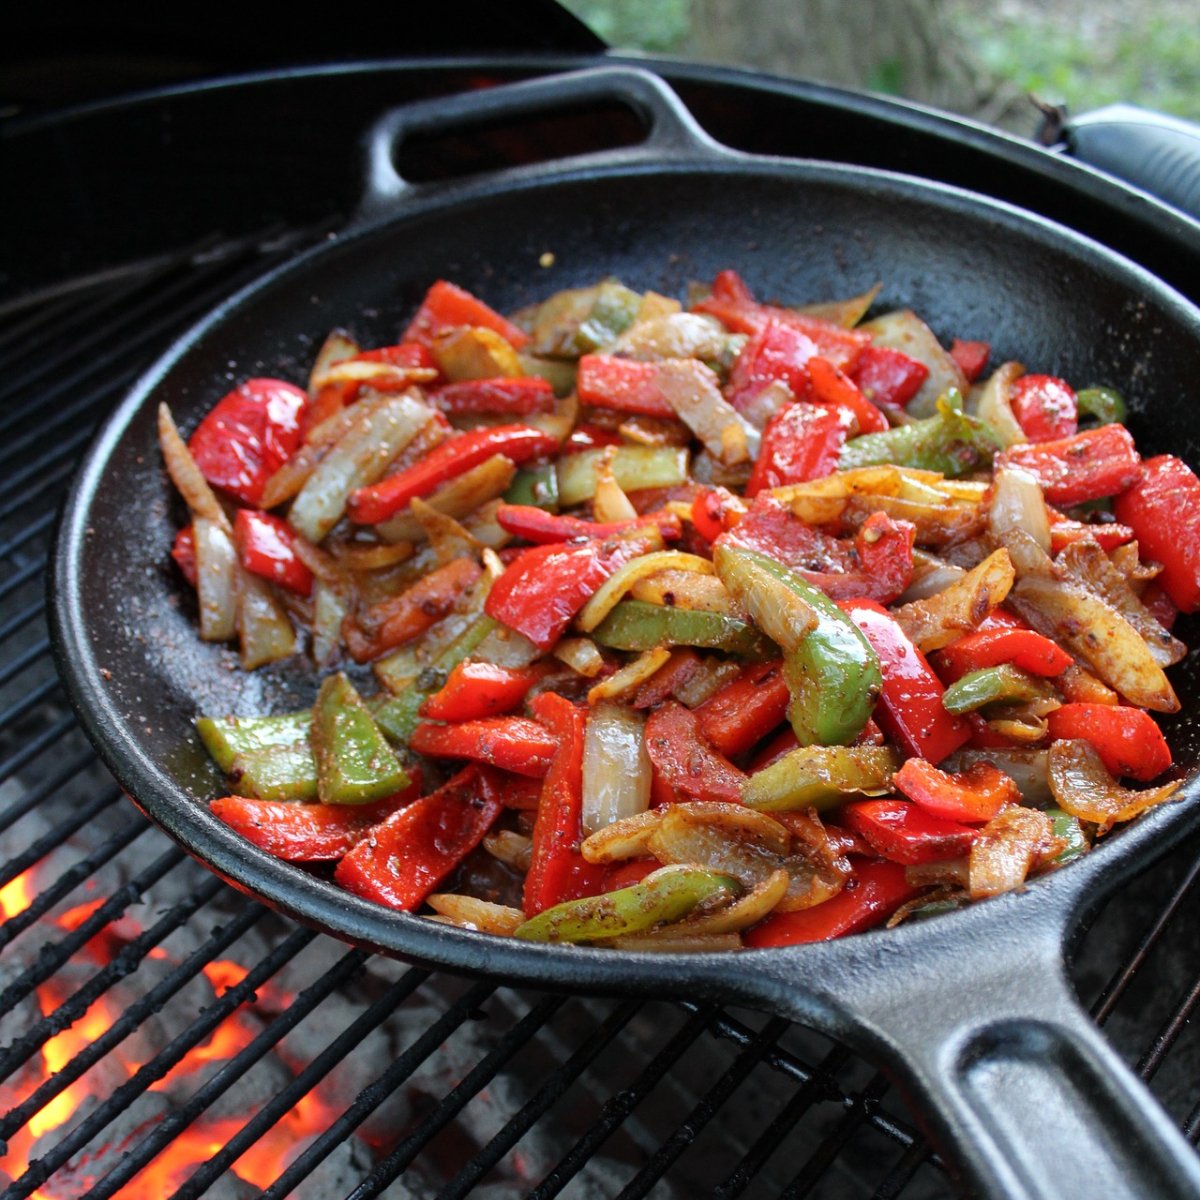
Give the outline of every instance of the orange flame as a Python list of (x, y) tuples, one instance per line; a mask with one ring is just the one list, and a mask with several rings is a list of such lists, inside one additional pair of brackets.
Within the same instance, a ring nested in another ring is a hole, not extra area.
[(0, 889), (0, 911), (6, 920), (15, 917), (28, 908), (33, 898), (32, 878), (33, 868), (29, 868), (6, 885)]

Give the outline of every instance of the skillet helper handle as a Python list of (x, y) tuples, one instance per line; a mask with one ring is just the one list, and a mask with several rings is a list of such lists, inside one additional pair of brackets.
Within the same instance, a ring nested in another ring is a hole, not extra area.
[(1126, 104), (1115, 104), (1084, 115), (1066, 124), (1063, 131), (1067, 148), (1072, 157), (1105, 171), (1169, 203), (1195, 219), (1200, 221), (1200, 125), (1171, 116)]
[(495, 178), (511, 180), (515, 174), (532, 179), (546, 173), (669, 160), (708, 160), (736, 157), (735, 153), (709, 137), (675, 93), (660, 77), (639, 68), (607, 66), (533, 79), (403, 106), (384, 114), (367, 133), (367, 183), (357, 219), (365, 223), (389, 216), (410, 197), (453, 189), (455, 183), (417, 184), (402, 178), (395, 165), (397, 150), (413, 134), (440, 134), (604, 103), (623, 103), (643, 120), (648, 134), (636, 145), (596, 151), (545, 163), (494, 171)]
[(925, 1116), (933, 1142), (973, 1195), (1010, 1200), (1062, 1200), (1066, 1197), (1102, 1197), (1106, 1200), (1193, 1200), (1200, 1195), (1200, 1158), (1145, 1086), (1123, 1062), (1079, 1004), (1065, 972), (1057, 940), (1045, 935), (1036, 941), (979, 939), (920, 964), (905, 964), (897, 981), (889, 964), (883, 981), (857, 1010), (876, 1039), (863, 1048), (882, 1057), (917, 1112)]

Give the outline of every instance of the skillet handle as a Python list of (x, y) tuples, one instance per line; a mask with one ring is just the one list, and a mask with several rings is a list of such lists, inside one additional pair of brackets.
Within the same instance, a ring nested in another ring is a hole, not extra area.
[(456, 183), (416, 184), (402, 178), (395, 167), (396, 151), (414, 133), (441, 133), (606, 102), (624, 104), (642, 119), (648, 132), (641, 143), (518, 168), (506, 168), (493, 173), (493, 178), (509, 180), (516, 174), (533, 180), (543, 174), (642, 162), (648, 163), (672, 160), (708, 160), (737, 157), (737, 153), (715, 141), (704, 131), (671, 88), (655, 74), (637, 68), (606, 66), (544, 77), (404, 106), (385, 113), (367, 133), (367, 175), (365, 191), (355, 223), (370, 223), (393, 214), (407, 199), (453, 189)]
[(1122, 1061), (1078, 1003), (1065, 971), (1056, 936), (1015, 937), (1007, 936), (953, 941), (930, 955), (883, 963), (863, 958), (853, 1008), (842, 1031), (827, 1018), (819, 1023), (859, 1040), (864, 1051), (881, 1061), (929, 1127), (930, 1138), (973, 1195), (1010, 1200), (1061, 1200), (1065, 1197), (1102, 1197), (1106, 1200), (1193, 1200), (1200, 1195), (1200, 1159), (1145, 1086)]

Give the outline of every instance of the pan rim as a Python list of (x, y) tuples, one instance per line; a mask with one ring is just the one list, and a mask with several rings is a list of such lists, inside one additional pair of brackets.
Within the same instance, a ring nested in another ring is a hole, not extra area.
[[(213, 328), (330, 253), (444, 209), (485, 202), (493, 195), (632, 175), (784, 173), (795, 180), (878, 187), (887, 194), (935, 204), (958, 205), (1020, 235), (1064, 250), (1099, 272), (1131, 284), (1185, 321), (1200, 342), (1200, 310), (1172, 287), (1127, 258), (1080, 233), (1011, 204), (962, 189), (895, 172), (819, 161), (731, 154), (725, 159), (505, 171), (482, 181), (419, 189), (398, 214), (358, 227), (288, 260), (234, 293), (177, 339), (135, 384), (98, 431), (78, 470), (57, 524), (52, 573), (48, 578), (51, 637), (58, 672), (87, 737), (124, 789), (159, 827), (233, 886), (288, 915), (340, 938), (396, 956), (434, 963), (473, 974), (500, 975), (534, 985), (669, 993), (704, 981), (729, 994), (729, 954), (623, 953), (588, 947), (529, 945), (441, 925), (355, 897), (261, 851), (226, 827), (143, 754), (104, 689), (101, 671), (82, 621), (81, 557), (91, 506), (111, 456), (135, 415), (151, 402), (159, 384)], [(1185, 782), (1178, 800), (1148, 813), (1121, 834), (1119, 855), (1106, 843), (1065, 870), (1033, 882), (1030, 887), (947, 916), (955, 932), (983, 921), (987, 927), (1016, 921), (1042, 928), (1053, 913), (1060, 940), (1084, 910), (1150, 862), (1148, 851), (1165, 853), (1199, 818), (1200, 772)], [(855, 957), (877, 946), (916, 954), (939, 922), (920, 922), (818, 945), (740, 952), (736, 961), (800, 963), (818, 973), (856, 946)]]

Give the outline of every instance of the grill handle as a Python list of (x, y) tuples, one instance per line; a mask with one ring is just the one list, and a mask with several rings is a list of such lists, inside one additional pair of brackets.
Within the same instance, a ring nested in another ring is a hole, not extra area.
[(464, 94), (413, 103), (387, 112), (366, 132), (366, 189), (353, 225), (372, 224), (389, 217), (413, 200), (452, 194), (466, 182), (477, 189), (478, 178), (418, 184), (403, 178), (396, 168), (396, 151), (413, 134), (447, 133), (540, 114), (549, 114), (592, 104), (617, 102), (626, 106), (642, 119), (647, 135), (640, 143), (489, 173), (499, 183), (511, 184), (514, 174), (533, 183), (544, 175), (632, 164), (660, 165), (666, 161), (707, 161), (739, 158), (738, 153), (711, 139), (668, 85), (650, 72), (630, 67), (606, 66), (538, 78)]
[(1169, 115), (1126, 104), (1115, 104), (1084, 115), (1064, 125), (1063, 134), (1068, 153), (1080, 161), (1105, 171), (1152, 194), (1200, 221), (1200, 126)]
[(893, 939), (868, 935), (842, 942), (859, 950), (838, 989), (815, 1001), (799, 996), (794, 983), (804, 970), (802, 955), (788, 966), (789, 950), (778, 951), (766, 964), (774, 985), (758, 994), (759, 1003), (850, 1042), (888, 1071), (924, 1124), (933, 1143), (971, 1196), (1008, 1200), (1060, 1200), (1064, 1197), (1103, 1197), (1107, 1200), (1193, 1200), (1200, 1195), (1200, 1159), (1144, 1084), (1127, 1067), (1077, 1001), (1062, 959), (1062, 920), (1038, 899), (1032, 906), (1043, 911), (969, 938), (960, 925), (974, 915), (969, 909), (944, 922), (936, 918), (904, 930), (915, 937), (901, 950)]

